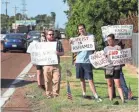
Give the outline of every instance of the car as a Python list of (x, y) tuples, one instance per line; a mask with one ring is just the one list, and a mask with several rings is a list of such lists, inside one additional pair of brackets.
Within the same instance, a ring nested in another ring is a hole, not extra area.
[(35, 40), (35, 41), (38, 40), (39, 41), (41, 36), (41, 32), (39, 31), (30, 31), (27, 35), (27, 46), (29, 46), (29, 44)]
[(34, 38), (39, 38), (41, 34), (41, 32), (39, 31), (30, 31), (27, 35), (27, 39)]
[(65, 39), (66, 37), (65, 33), (64, 32), (60, 32), (61, 36), (61, 39)]
[(5, 30), (1, 30), (0, 37), (0, 41), (3, 42), (5, 37), (8, 32)]
[(5, 52), (11, 50), (23, 50), (21, 51), (26, 52), (27, 48), (27, 40), (25, 34), (21, 33), (10, 33), (6, 35), (4, 39), (3, 46), (3, 52)]

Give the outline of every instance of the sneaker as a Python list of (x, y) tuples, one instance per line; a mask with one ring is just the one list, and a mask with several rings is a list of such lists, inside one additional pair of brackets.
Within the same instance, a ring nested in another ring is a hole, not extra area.
[(53, 98), (55, 98), (59, 96), (60, 95), (53, 95)]
[(86, 99), (87, 97), (88, 96), (84, 95), (81, 97)]
[(52, 96), (49, 96), (49, 95), (45, 97), (48, 99), (52, 98)]
[(102, 102), (102, 99), (98, 97), (99, 98), (94, 99), (98, 102)]
[(125, 101), (126, 100), (122, 101), (122, 104), (128, 103)]

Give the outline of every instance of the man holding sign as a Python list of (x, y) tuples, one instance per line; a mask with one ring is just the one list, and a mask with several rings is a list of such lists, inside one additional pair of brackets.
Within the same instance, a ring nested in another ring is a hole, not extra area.
[(86, 93), (86, 85), (85, 80), (88, 80), (91, 91), (95, 98), (97, 102), (101, 102), (102, 100), (98, 97), (95, 87), (93, 80), (92, 66), (89, 60), (89, 55), (91, 55), (95, 49), (94, 42), (94, 36), (92, 35), (88, 35), (86, 31), (85, 26), (84, 24), (79, 24), (77, 28), (78, 28), (79, 37), (70, 39), (70, 41), (72, 52), (77, 52), (76, 63), (75, 61), (76, 69), (76, 78), (80, 79), (81, 83), (82, 92), (83, 96), (83, 98), (87, 98)]
[[(60, 72), (61, 74), (60, 64), (59, 66), (60, 61), (60, 57), (58, 57), (64, 55), (64, 50), (62, 46), (62, 43), (59, 41), (58, 40), (56, 41), (54, 37), (54, 30), (50, 30), (52, 29), (49, 30), (46, 32), (47, 42), (57, 42), (56, 49), (56, 53), (58, 60), (58, 64), (54, 64), (46, 65), (43, 67), (44, 71), (44, 73), (45, 85), (47, 98), (57, 97), (59, 95), (60, 87), (60, 81), (61, 76)], [(49, 48), (50, 47), (46, 48), (49, 49)]]
[(60, 60), (60, 56), (64, 55), (64, 51), (62, 45), (63, 44), (59, 41), (57, 40), (56, 42), (54, 35), (54, 31), (50, 29), (46, 33), (46, 42), (39, 42), (31, 43), (28, 49), (28, 52), (31, 53), (31, 60), (32, 64), (41, 66), (42, 64), (44, 77), (45, 83), (45, 87), (47, 98), (52, 98), (53, 96), (57, 96), (59, 95), (60, 85), (60, 76), (61, 78), (60, 69), (60, 64), (59, 66)]

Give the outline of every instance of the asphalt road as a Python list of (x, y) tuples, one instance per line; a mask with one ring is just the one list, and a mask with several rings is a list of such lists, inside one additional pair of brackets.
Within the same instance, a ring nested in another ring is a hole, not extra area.
[(7, 90), (10, 85), (15, 79), (22, 71), (29, 63), (30, 62), (30, 58), (29, 54), (23, 53), (21, 52), (23, 51), (15, 51), (3, 53), (2, 50), (2, 44), (1, 47), (1, 71), (0, 69), (1, 73), (1, 94), (2, 94)]

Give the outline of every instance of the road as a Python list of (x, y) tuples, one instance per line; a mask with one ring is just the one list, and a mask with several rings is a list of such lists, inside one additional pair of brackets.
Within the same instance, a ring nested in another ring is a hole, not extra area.
[[(25, 67), (29, 64), (30, 60), (29, 54), (23, 53), (19, 51), (18, 52), (16, 51), (12, 52), (7, 52), (5, 53), (1, 52), (1, 88), (2, 92), (0, 93), (2, 94), (7, 90), (10, 85), (15, 79), (22, 71)], [(2, 46), (1, 49), (2, 51)]]

